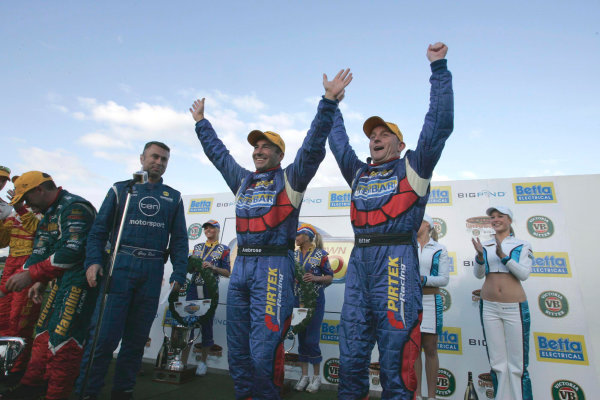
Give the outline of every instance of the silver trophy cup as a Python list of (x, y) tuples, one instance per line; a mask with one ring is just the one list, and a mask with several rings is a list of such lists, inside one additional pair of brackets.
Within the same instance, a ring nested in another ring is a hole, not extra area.
[(0, 337), (0, 371), (3, 375), (7, 376), (14, 365), (14, 363), (25, 347), (25, 339), (18, 337)]
[[(171, 332), (170, 346), (173, 352), (174, 358), (167, 365), (166, 369), (173, 371), (181, 371), (185, 370), (186, 366), (181, 359), (182, 352), (189, 346), (192, 345), (196, 338), (190, 337), (190, 333), (193, 324), (188, 325), (176, 324), (174, 320)], [(210, 307), (212, 301), (209, 299), (197, 300), (179, 302), (175, 303), (175, 309), (180, 316), (185, 319), (191, 318), (191, 321), (207, 313)], [(200, 330), (198, 327), (198, 335)]]
[(173, 351), (174, 358), (169, 363), (166, 368), (167, 370), (176, 371), (182, 371), (185, 369), (185, 365), (181, 359), (181, 354), (187, 347), (193, 343), (194, 338), (189, 339), (191, 327), (186, 326), (182, 325), (176, 325), (172, 327), (170, 345)]

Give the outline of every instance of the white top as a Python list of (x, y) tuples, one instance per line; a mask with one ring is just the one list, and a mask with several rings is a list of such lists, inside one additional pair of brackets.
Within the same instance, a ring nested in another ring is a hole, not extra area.
[(442, 287), (447, 285), (449, 281), (450, 261), (446, 247), (430, 238), (429, 242), (422, 247), (419, 242), (419, 258), (420, 274), (423, 278), (423, 286), (436, 287)]
[(508, 256), (501, 260), (496, 253), (496, 242), (495, 237), (482, 243), (483, 247), (483, 264), (475, 256), (475, 263), (474, 274), (479, 280), (490, 272), (511, 273), (520, 280), (523, 281), (529, 277), (533, 263), (533, 254), (531, 246), (528, 242), (518, 239), (511, 234), (501, 242), (502, 252)]

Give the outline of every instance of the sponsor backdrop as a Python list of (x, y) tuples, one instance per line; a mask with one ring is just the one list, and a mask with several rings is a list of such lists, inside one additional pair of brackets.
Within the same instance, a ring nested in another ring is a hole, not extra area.
[[(462, 397), (466, 388), (467, 372), (472, 371), (480, 399), (492, 398), (492, 387), (478, 309), (479, 293), (483, 280), (476, 279), (472, 273), (474, 252), (471, 242), (472, 237), (488, 238), (494, 233), (484, 212), (491, 204), (509, 206), (514, 212), (513, 227), (518, 237), (531, 242), (535, 260), (531, 276), (523, 285), (529, 301), (532, 322), (529, 348), (530, 372), (535, 398), (582, 399), (599, 392), (596, 358), (600, 345), (595, 292), (600, 285), (600, 275), (595, 272), (598, 261), (594, 253), (593, 205), (600, 196), (600, 175), (581, 176), (455, 181), (432, 184), (427, 213), (433, 217), (441, 241), (448, 249), (452, 264), (449, 285), (442, 290), (444, 301), (444, 327), (439, 339), (440, 366), (437, 391), (439, 398), (457, 399)], [(321, 231), (335, 274), (333, 284), (326, 289), (326, 311), (321, 330), (322, 376), (325, 383), (337, 384), (339, 363), (338, 332), (348, 260), (353, 246), (353, 236), (349, 220), (350, 191), (343, 187), (311, 189), (305, 194), (300, 221), (313, 224)], [(205, 240), (200, 224), (211, 218), (221, 222), (221, 241), (232, 248), (232, 267), (236, 252), (234, 206), (232, 193), (206, 195), (184, 196), (190, 247)], [(208, 360), (209, 367), (227, 370), (226, 316), (227, 286), (230, 280), (224, 277), (220, 281), (220, 304), (216, 312), (214, 327), (215, 343), (224, 348), (222, 352), (212, 352)], [(151, 334), (151, 342), (145, 353), (146, 358), (155, 358), (162, 341), (166, 304), (161, 304)], [(372, 363), (371, 382), (372, 390), (380, 390), (378, 365)], [(299, 367), (290, 362), (286, 367), (286, 378), (297, 378), (301, 373)], [(162, 296), (167, 293), (171, 266), (167, 263)], [(297, 353), (297, 344), (290, 340), (285, 343), (292, 353)], [(375, 346), (371, 360), (377, 363), (379, 355)], [(197, 362), (190, 356), (190, 364)]]

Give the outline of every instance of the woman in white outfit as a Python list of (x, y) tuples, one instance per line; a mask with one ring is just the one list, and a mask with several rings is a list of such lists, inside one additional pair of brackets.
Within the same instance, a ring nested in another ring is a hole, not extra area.
[[(438, 335), (442, 332), (443, 320), (442, 322), (443, 305), (439, 288), (447, 285), (449, 280), (450, 260), (448, 256), (446, 247), (437, 242), (437, 235), (432, 218), (425, 214), (416, 238), (419, 246), (419, 261), (421, 280), (423, 291), (423, 314), (421, 326), (421, 346), (425, 353), (425, 367), (428, 395), (432, 400), (435, 396), (439, 363), (437, 348)], [(415, 369), (417, 380), (416, 398), (421, 399), (421, 387), (422, 363), (420, 355), (415, 361)]]
[(474, 274), (478, 279), (486, 277), (481, 291), (480, 313), (491, 371), (496, 399), (532, 400), (532, 394), (530, 378), (527, 370), (528, 364), (530, 326), (530, 315), (526, 296), (520, 281), (526, 280), (530, 274), (533, 258), (531, 246), (528, 242), (516, 238), (511, 226), (513, 215), (509, 208), (501, 206), (488, 208), (486, 212), (491, 218), (492, 226), (495, 231), (495, 237), (482, 243), (479, 238), (471, 240), (476, 251)]

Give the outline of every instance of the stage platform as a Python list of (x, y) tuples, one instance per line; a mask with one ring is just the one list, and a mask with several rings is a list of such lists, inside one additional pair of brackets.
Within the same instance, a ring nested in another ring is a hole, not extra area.
[[(138, 377), (134, 395), (135, 400), (155, 399), (166, 400), (195, 399), (200, 400), (230, 400), (235, 399), (232, 380), (226, 372), (221, 370), (210, 370), (204, 377), (195, 377), (190, 381), (181, 385), (152, 382), (154, 364), (144, 363), (141, 373)], [(282, 399), (298, 400), (305, 399), (317, 400), (332, 399), (336, 397), (335, 387), (324, 385), (318, 393), (296, 392), (291, 390), (295, 382), (286, 382), (286, 392)], [(105, 387), (99, 398), (101, 400), (110, 400), (110, 390), (112, 383), (112, 377), (114, 369), (114, 360), (108, 374)], [(78, 400), (77, 396), (73, 393), (69, 400)]]

